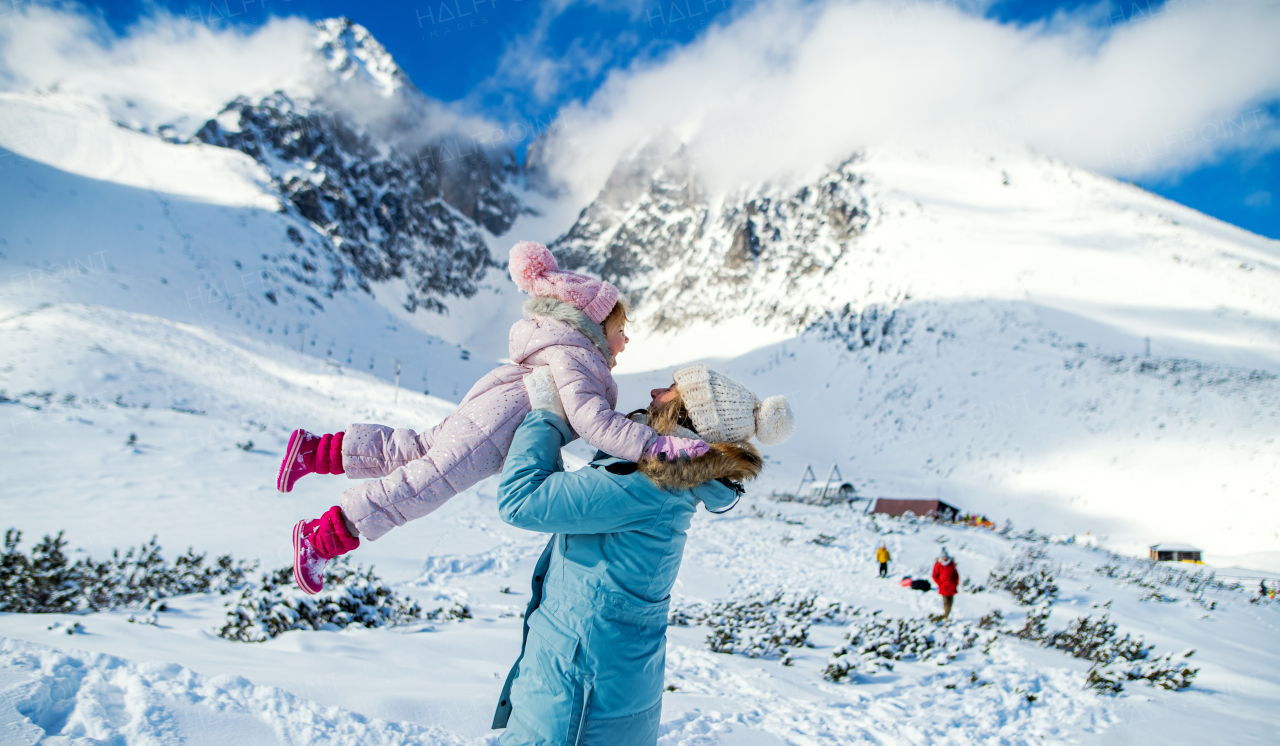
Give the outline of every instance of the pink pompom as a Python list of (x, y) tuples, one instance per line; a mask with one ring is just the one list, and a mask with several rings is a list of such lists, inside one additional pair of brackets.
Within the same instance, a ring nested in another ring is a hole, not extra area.
[(542, 244), (532, 241), (519, 241), (510, 251), (509, 268), (513, 279), (519, 289), (525, 292), (532, 292), (533, 282), (547, 273), (558, 271), (558, 265), (552, 253)]

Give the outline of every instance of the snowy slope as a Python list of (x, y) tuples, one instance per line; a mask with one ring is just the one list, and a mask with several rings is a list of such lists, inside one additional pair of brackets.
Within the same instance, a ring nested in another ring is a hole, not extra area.
[[(399, 359), (407, 388), (456, 396), (506, 350), (488, 330), (490, 318), (506, 319), (511, 303), (490, 243), (506, 248), (496, 235), (539, 219), (524, 202), (510, 151), (458, 150), (456, 134), (476, 123), (464, 121), (418, 91), (368, 31), (346, 19), (332, 19), (300, 31), (309, 45), (283, 66), (276, 90), (255, 79), (241, 96), (212, 105), (198, 96), (157, 104), (155, 89), (121, 93), (117, 88), (141, 84), (132, 70), (110, 85), (85, 74), (42, 89), (0, 93), (0, 188), (6, 209), (0, 234), (0, 265), (9, 280), (0, 292), (0, 307), (12, 312), (59, 300), (105, 305), (273, 339), (392, 379)], [(472, 350), (422, 353), (445, 334), (454, 345), (478, 342), (489, 362), (458, 365)]]
[[(487, 726), (502, 677), (518, 651), (519, 625), (529, 574), (546, 538), (500, 524), (490, 481), (450, 502), (440, 511), (357, 551), (356, 556), (427, 608), (457, 601), (470, 605), (475, 619), (386, 629), (288, 633), (266, 644), (234, 643), (213, 636), (225, 616), (223, 596), (172, 598), (153, 626), (129, 610), (85, 616), (0, 614), (0, 724), (6, 743), (56, 742), (56, 736), (136, 743), (493, 743)], [(796, 650), (793, 665), (709, 652), (704, 627), (673, 627), (669, 646), (662, 744), (1027, 743), (1126, 743), (1136, 734), (1168, 738), (1229, 728), (1233, 743), (1266, 743), (1271, 731), (1270, 705), (1280, 693), (1276, 605), (1250, 605), (1246, 591), (1210, 590), (1199, 601), (1178, 591), (1169, 602), (1141, 601), (1148, 591), (1097, 573), (1110, 557), (1087, 547), (1047, 545), (1062, 589), (1051, 620), (1056, 628), (1104, 603), (1123, 631), (1143, 635), (1163, 653), (1195, 648), (1200, 673), (1192, 690), (1174, 693), (1132, 684), (1116, 699), (1084, 690), (1085, 665), (1060, 653), (1006, 638), (986, 653), (968, 650), (948, 665), (900, 663), (893, 670), (834, 685), (820, 673), (845, 628), (837, 623), (812, 628), (813, 648)], [(287, 555), (287, 525), (297, 517), (323, 509), (348, 482), (334, 478), (308, 477), (287, 497), (270, 489), (285, 433), (242, 423), (235, 402), (210, 400), (205, 415), (53, 398), (2, 405), (21, 425), (13, 439), (4, 512), (32, 536), (65, 527), (72, 542), (96, 557), (157, 532), (170, 552), (187, 545), (280, 564)], [(950, 548), (964, 576), (979, 584), (999, 560), (1032, 545), (983, 530), (871, 520), (858, 512), (773, 503), (756, 493), (729, 515), (697, 517), (674, 600), (678, 607), (781, 589), (873, 610), (893, 618), (916, 618), (935, 611), (938, 597), (900, 588), (896, 576), (926, 574), (940, 543)], [(341, 381), (350, 395), (295, 415), (305, 420), (372, 415), (379, 419), (431, 417), (430, 401), (386, 405), (392, 387), (358, 375)], [(289, 364), (307, 361), (280, 350), (231, 367), (256, 378), (263, 395), (288, 400), (298, 384), (320, 385), (326, 374)], [(964, 593), (957, 600), (957, 616), (970, 622), (996, 608), (1016, 625), (1024, 612), (1005, 593)], [(203, 361), (197, 335), (179, 327), (168, 332), (177, 368), (202, 365), (211, 378), (223, 369)], [(881, 540), (895, 556), (890, 579), (878, 579), (870, 557)], [(117, 317), (118, 333), (105, 341), (123, 352), (125, 337), (157, 335)], [(67, 470), (64, 448), (76, 448), (75, 468)], [(250, 452), (233, 446), (247, 437), (256, 441)]]
[[(779, 449), (773, 487), (789, 489), (808, 463), (825, 473), (833, 461), (870, 496), (937, 496), (974, 511), (1110, 537), (1111, 546), (1137, 554), (1160, 540), (1198, 543), (1219, 560), (1280, 569), (1276, 458), (1280, 453), (1280, 293), (1280, 243), (1247, 233), (1125, 184), (1024, 152), (920, 154), (879, 149), (787, 185), (757, 185), (729, 195), (705, 195), (681, 158), (644, 155), (620, 165), (601, 194), (556, 245), (566, 262), (603, 273), (639, 296), (638, 329), (617, 370), (633, 393), (659, 383), (670, 368), (647, 374), (655, 367), (704, 358), (752, 381), (762, 395), (785, 392), (799, 402), (800, 435)], [(1234, 510), (1205, 511), (1206, 499)]]
[(0, 237), (0, 263), (7, 280), (0, 292), (0, 306), (6, 316), (48, 303), (75, 303), (116, 308), (268, 340), (344, 366), (361, 368), (391, 381), (399, 358), (404, 388), (456, 397), (493, 363), (470, 359), (470, 352), (432, 332), (484, 324), (484, 313), (504, 314), (505, 298), (487, 282), (471, 300), (460, 299), (464, 322), (439, 313), (408, 313), (402, 304), (396, 280), (365, 292), (356, 288), (327, 292), (297, 281), (291, 268), (301, 250), (292, 237), (312, 234), (309, 224), (283, 211), (268, 174), (243, 153), (200, 144), (175, 144), (115, 126), (66, 97), (5, 94), (0, 105), (6, 120), (48, 135), (3, 158), (0, 187), (6, 209)]
[[(343, 134), (321, 94), (357, 90), (385, 98), (414, 93), (385, 51), (359, 27), (334, 20), (310, 40), (338, 88), (288, 81), (288, 101), (258, 89), (210, 110), (149, 109), (75, 88), (0, 93), (0, 436), (7, 447), (0, 513), (31, 542), (64, 529), (71, 544), (98, 559), (156, 535), (170, 557), (186, 548), (285, 565), (291, 525), (330, 506), (348, 481), (310, 476), (287, 496), (274, 492), (274, 476), (291, 428), (330, 431), (357, 420), (429, 428), (500, 358), (520, 300), (499, 268), (475, 265), (477, 236), (498, 260), (512, 238), (563, 238), (559, 247), (633, 291), (642, 302), (620, 370), (621, 408), (638, 407), (680, 362), (706, 357), (762, 394), (787, 393), (801, 418), (800, 433), (769, 453), (765, 475), (735, 512), (696, 518), (674, 602), (683, 608), (785, 589), (908, 620), (935, 612), (938, 600), (875, 577), (874, 546), (885, 540), (894, 556), (893, 575), (925, 575), (943, 543), (975, 585), (1000, 561), (1034, 544), (983, 530), (872, 520), (854, 511), (771, 503), (811, 462), (821, 476), (834, 460), (864, 495), (932, 496), (1079, 543), (1043, 545), (1063, 587), (1050, 626), (1106, 608), (1123, 631), (1145, 636), (1161, 655), (1195, 647), (1200, 673), (1191, 689), (1174, 693), (1132, 683), (1115, 699), (1084, 689), (1087, 665), (1060, 652), (1007, 638), (941, 666), (915, 661), (836, 685), (821, 675), (846, 626), (818, 624), (792, 664), (710, 652), (704, 626), (671, 628), (661, 744), (1127, 743), (1140, 738), (1268, 743), (1280, 690), (1277, 605), (1247, 601), (1262, 572), (1223, 570), (1225, 564), (1278, 569), (1276, 442), (1280, 412), (1276, 245), (1130, 187), (1030, 155), (868, 153), (789, 185), (750, 185), (731, 196), (703, 195), (677, 161), (627, 172), (572, 225), (577, 208), (522, 191), (503, 163), (477, 182), (441, 180), (441, 199), (403, 243), (379, 232), (377, 201), (387, 196), (372, 172), (419, 178), (372, 119), (362, 125), (370, 140), (330, 162), (311, 158)], [(84, 615), (0, 614), (0, 741), (7, 743), (494, 743), (488, 724), (502, 679), (516, 654), (529, 574), (546, 538), (499, 522), (490, 480), (355, 555), (426, 608), (465, 602), (476, 618), (392, 628), (289, 633), (264, 644), (219, 639), (227, 597), (174, 598), (152, 624), (131, 610)], [(1098, 572), (1119, 560), (1089, 543), (1141, 555), (1144, 544), (1176, 538), (1203, 544), (1218, 572), (1250, 582), (1157, 601), (1146, 589)], [(423, 296), (423, 273), (390, 271), (408, 245), (421, 268), (452, 250), (426, 238), (462, 236), (444, 270), (458, 275)], [(967, 624), (998, 608), (1015, 627), (1026, 613), (1003, 592), (961, 593), (955, 613)], [(333, 186), (310, 211), (307, 186)], [(566, 460), (580, 467), (586, 447), (575, 443)], [(320, 138), (294, 151), (294, 135)]]

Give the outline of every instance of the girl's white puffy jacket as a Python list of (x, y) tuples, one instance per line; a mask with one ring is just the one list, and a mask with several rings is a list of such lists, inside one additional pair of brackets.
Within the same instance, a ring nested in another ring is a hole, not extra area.
[(456, 494), (501, 470), (516, 429), (531, 409), (523, 379), (535, 366), (548, 365), (573, 432), (609, 455), (637, 463), (655, 432), (615, 411), (618, 389), (609, 370), (613, 357), (602, 328), (571, 305), (551, 298), (532, 298), (523, 305), (527, 317), (513, 325), (508, 341), (512, 364), (498, 367), (475, 384), (454, 413), (425, 433), (373, 424), (354, 424), (346, 430), (343, 441), (343, 469), (351, 479), (372, 479), (346, 491), (340, 502), (344, 514), (355, 524), (362, 537), (375, 540), (392, 528), (428, 514)]

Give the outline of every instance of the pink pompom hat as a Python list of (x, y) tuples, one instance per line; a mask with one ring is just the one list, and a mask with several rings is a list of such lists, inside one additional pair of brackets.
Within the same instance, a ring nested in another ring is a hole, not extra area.
[(579, 274), (560, 270), (554, 256), (546, 246), (532, 241), (520, 241), (511, 249), (509, 267), (513, 279), (519, 289), (536, 297), (552, 297), (572, 305), (600, 325), (613, 309), (619, 297), (618, 289), (610, 283)]

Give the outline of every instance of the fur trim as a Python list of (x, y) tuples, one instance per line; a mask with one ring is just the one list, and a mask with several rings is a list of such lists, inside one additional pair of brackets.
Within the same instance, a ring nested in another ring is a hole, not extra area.
[(711, 451), (695, 459), (680, 459), (674, 462), (660, 461), (653, 459), (641, 459), (637, 468), (658, 486), (670, 489), (690, 489), (709, 481), (721, 478), (740, 483), (756, 478), (762, 470), (763, 459), (758, 449), (750, 443), (710, 443)]
[[(763, 459), (758, 449), (750, 443), (717, 442), (709, 444), (711, 449), (707, 454), (693, 459), (682, 459), (672, 462), (643, 457), (637, 467), (658, 486), (670, 489), (689, 489), (715, 479), (725, 479), (740, 483), (756, 478), (762, 470)], [(629, 418), (642, 424), (648, 424), (661, 434), (701, 439), (699, 435), (679, 424), (680, 419), (687, 418), (681, 399), (675, 399), (651, 418), (644, 414), (634, 413)]]
[(614, 357), (602, 326), (588, 318), (586, 314), (569, 303), (553, 298), (544, 296), (531, 298), (523, 303), (522, 310), (527, 317), (544, 317), (565, 323), (581, 333), (592, 342), (609, 366), (614, 365)]

